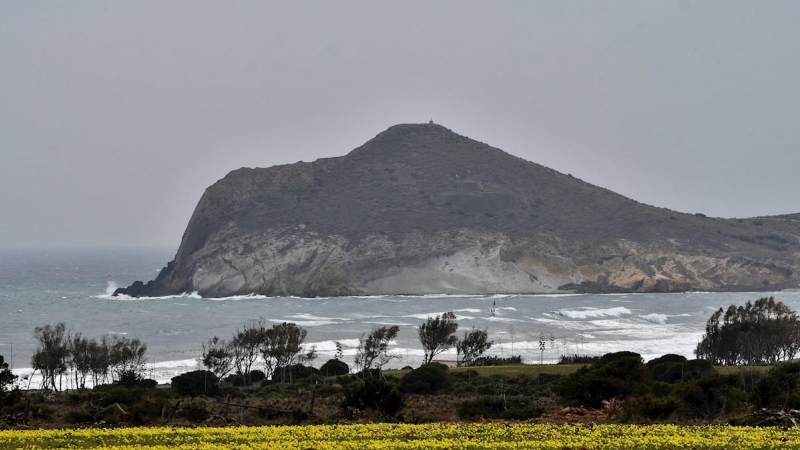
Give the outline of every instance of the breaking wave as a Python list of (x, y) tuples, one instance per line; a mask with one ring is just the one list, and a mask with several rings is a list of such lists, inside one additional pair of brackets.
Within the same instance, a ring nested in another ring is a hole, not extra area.
[(618, 317), (631, 314), (631, 312), (628, 308), (622, 307), (617, 307), (601, 309), (588, 307), (570, 310), (559, 310), (554, 313), (560, 316), (575, 319), (584, 319), (606, 317)]
[(653, 314), (641, 315), (639, 317), (644, 320), (655, 324), (666, 325), (668, 317), (666, 314), (652, 313)]

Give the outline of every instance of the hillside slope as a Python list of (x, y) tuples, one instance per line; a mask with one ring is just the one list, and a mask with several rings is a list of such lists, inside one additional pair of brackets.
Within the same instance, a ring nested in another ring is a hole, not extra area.
[(207, 189), (194, 211), (175, 259), (149, 284), (138, 282), (117, 292), (134, 296), (171, 294), (190, 291), (213, 297), (247, 294), (314, 296), (368, 294), (604, 292), (700, 290), (751, 290), (800, 287), (800, 214), (739, 220), (689, 215), (645, 205), (465, 137), (433, 123), (393, 126), (345, 156), (260, 169), (239, 168)]

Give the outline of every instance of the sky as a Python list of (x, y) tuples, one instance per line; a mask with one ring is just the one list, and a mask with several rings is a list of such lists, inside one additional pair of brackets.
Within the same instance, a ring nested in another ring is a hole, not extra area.
[(528, 1), (278, 2), (252, 1), (1, 1), (0, 6), (0, 247), (176, 247), (202, 191), (234, 168), (269, 166), (343, 155), (395, 124), (434, 121), (461, 134), (648, 204), (717, 217), (747, 217), (800, 212), (800, 131), (798, 109), (800, 102), (800, 1)]

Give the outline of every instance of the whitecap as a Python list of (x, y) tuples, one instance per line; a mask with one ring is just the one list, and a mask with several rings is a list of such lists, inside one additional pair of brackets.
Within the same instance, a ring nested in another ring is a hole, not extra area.
[[(313, 342), (304, 344), (306, 348), (315, 347), (317, 351), (322, 352), (336, 352), (336, 340), (327, 340), (325, 341)], [(342, 345), (344, 352), (344, 348), (354, 348), (359, 346), (359, 339), (342, 339), (337, 341)]]
[[(306, 326), (310, 327), (319, 326), (330, 325), (338, 323), (342, 323), (334, 321), (326, 320), (294, 320), (290, 322), (292, 322), (299, 326)], [(278, 319), (270, 319), (271, 322), (280, 323), (286, 322), (286, 320)]]
[(201, 299), (203, 298), (195, 291), (191, 293), (185, 292), (181, 294), (151, 297), (146, 296), (138, 297), (132, 297), (124, 294), (120, 294), (116, 296), (107, 294), (98, 295), (93, 297), (94, 298), (118, 301), (135, 301), (154, 300), (177, 299), (189, 298), (192, 299)]
[(412, 324), (408, 323), (392, 321), (385, 320), (387, 321), (360, 321), (360, 323), (365, 324), (371, 324), (389, 326), (412, 326)]
[(253, 300), (263, 300), (277, 297), (271, 297), (262, 295), (252, 294), (247, 294), (245, 295), (239, 295), (226, 297), (222, 297), (208, 298), (208, 300), (219, 301), (232, 301)]
[(306, 320), (327, 321), (339, 321), (348, 320), (347, 318), (329, 317), (325, 317), (317, 316), (307, 313), (297, 313), (297, 314), (286, 316), (294, 319)]
[(618, 317), (627, 314), (631, 314), (631, 312), (628, 308), (622, 307), (617, 307), (601, 309), (588, 307), (584, 308), (571, 310), (562, 310), (556, 311), (556, 314), (573, 319), (586, 319), (596, 317)]
[(514, 323), (523, 322), (523, 320), (504, 317), (491, 316), (489, 317), (484, 318), (484, 320), (493, 322), (510, 323)]
[(639, 317), (644, 320), (655, 324), (666, 325), (667, 319), (668, 321), (668, 316), (664, 314), (652, 313), (653, 314), (641, 315)]

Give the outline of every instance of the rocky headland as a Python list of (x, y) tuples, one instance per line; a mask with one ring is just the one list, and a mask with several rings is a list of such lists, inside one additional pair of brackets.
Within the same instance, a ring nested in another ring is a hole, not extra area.
[(323, 296), (438, 293), (457, 294), (588, 292), (639, 292), (773, 290), (800, 287), (800, 214), (742, 219), (722, 219), (682, 213), (646, 205), (460, 135), (436, 124), (395, 125), (345, 156), (267, 168), (235, 170), (208, 188), (198, 203), (174, 260), (152, 281), (118, 289), (116, 295), (157, 296), (196, 291), (209, 298), (253, 293), (274, 296)]

